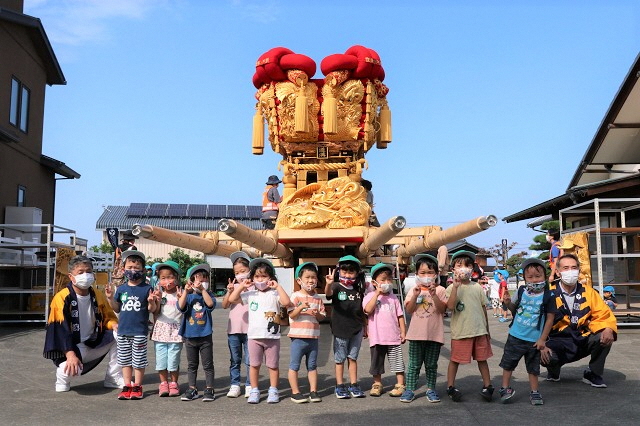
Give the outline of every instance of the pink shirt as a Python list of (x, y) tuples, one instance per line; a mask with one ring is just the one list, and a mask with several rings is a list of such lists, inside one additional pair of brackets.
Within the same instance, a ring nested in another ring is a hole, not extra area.
[[(399, 322), (399, 317), (403, 316), (402, 308), (397, 298), (392, 292), (388, 294), (381, 294), (377, 299), (375, 311), (368, 316), (368, 337), (370, 346), (379, 345), (388, 345), (392, 346), (401, 344), (401, 340)], [(363, 309), (371, 299), (376, 297), (376, 292), (371, 292), (365, 296), (363, 302)]]
[[(232, 304), (230, 308), (228, 321), (227, 334), (247, 334), (248, 330), (248, 305), (244, 305), (240, 303), (236, 304)], [(234, 288), (240, 284), (234, 284)]]
[[(288, 337), (293, 338), (309, 338), (318, 339), (320, 334), (320, 326), (318, 321), (314, 315), (310, 315), (303, 311), (294, 319), (290, 317), (290, 325)], [(318, 294), (308, 295), (298, 291), (291, 294), (291, 304), (288, 309), (289, 313), (298, 306), (306, 302), (310, 305), (309, 309), (317, 311), (322, 315), (326, 315), (324, 304), (322, 299)]]
[[(435, 305), (429, 292), (425, 290), (421, 292), (416, 301), (416, 309), (413, 313), (407, 334), (407, 340), (420, 341), (432, 341), (444, 344), (444, 314), (436, 311)], [(436, 291), (437, 297), (446, 304), (447, 299), (445, 287), (437, 286)]]

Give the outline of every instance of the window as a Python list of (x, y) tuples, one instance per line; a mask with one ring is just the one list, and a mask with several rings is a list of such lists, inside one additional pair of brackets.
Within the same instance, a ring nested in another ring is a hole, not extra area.
[(18, 185), (17, 202), (17, 206), (20, 207), (25, 207), (26, 205), (26, 199), (25, 201), (26, 193), (26, 189), (23, 185)]
[(29, 108), (30, 98), (30, 90), (18, 80), (14, 77), (12, 78), (11, 89), (10, 123), (26, 133), (28, 129)]

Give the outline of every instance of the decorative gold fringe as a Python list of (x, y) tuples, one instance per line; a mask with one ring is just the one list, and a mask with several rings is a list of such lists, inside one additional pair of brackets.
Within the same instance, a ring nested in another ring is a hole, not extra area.
[(380, 139), (379, 137), (380, 142), (384, 142), (388, 143), (392, 141), (391, 113), (391, 111), (386, 104), (381, 107), (379, 116), (380, 130)]
[(295, 131), (301, 133), (305, 133), (309, 131), (308, 124), (308, 107), (307, 98), (304, 91), (305, 86), (301, 86), (298, 92), (295, 103)]
[(336, 134), (338, 130), (337, 121), (337, 99), (330, 93), (324, 98), (322, 107), (324, 120), (323, 129), (324, 134)]
[(262, 155), (264, 150), (264, 120), (260, 111), (259, 107), (256, 108), (256, 113), (253, 118), (252, 148), (252, 153), (255, 155)]

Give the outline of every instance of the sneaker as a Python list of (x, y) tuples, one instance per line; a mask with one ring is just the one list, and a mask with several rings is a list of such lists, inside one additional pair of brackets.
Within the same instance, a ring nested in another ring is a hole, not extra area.
[(530, 400), (532, 405), (543, 405), (544, 403), (543, 399), (538, 391), (532, 391), (530, 394)]
[(335, 394), (338, 399), (347, 399), (351, 398), (351, 396), (345, 384), (337, 384), (335, 388)]
[(168, 397), (169, 395), (169, 386), (167, 382), (161, 382), (159, 386), (159, 390), (158, 392), (160, 397)]
[(267, 403), (279, 403), (280, 401), (279, 393), (278, 389), (274, 387), (270, 387), (268, 391), (268, 394)]
[(236, 398), (240, 396), (241, 394), (241, 389), (239, 385), (231, 385), (229, 390), (226, 396), (230, 398)]
[(426, 393), (426, 397), (428, 402), (433, 403), (437, 403), (441, 401), (440, 397), (434, 389), (428, 389)]
[(180, 392), (179, 387), (177, 382), (170, 382), (169, 385), (169, 397), (173, 397), (181, 395), (180, 394)]
[(322, 402), (322, 399), (316, 391), (311, 391), (309, 395), (309, 401), (312, 402)]
[(555, 368), (547, 367), (547, 374), (546, 381), (557, 382), (561, 381), (560, 380), (560, 368)]
[(350, 394), (353, 398), (363, 398), (366, 396), (357, 383), (352, 383), (348, 388), (348, 390)]
[(371, 388), (369, 394), (373, 397), (380, 397), (383, 391), (383, 387), (381, 383), (374, 383)]
[(462, 393), (456, 388), (452, 386), (449, 386), (447, 390), (447, 395), (455, 402), (460, 402), (462, 398)]
[(413, 391), (409, 390), (405, 390), (400, 397), (400, 402), (408, 403), (412, 402), (415, 398), (415, 395)]
[(244, 397), (247, 398), (249, 398), (251, 391), (251, 386), (245, 386), (245, 393)]
[(189, 401), (197, 399), (199, 397), (197, 389), (189, 387), (186, 392), (182, 395), (181, 400), (184, 401)]
[(494, 392), (494, 389), (492, 385), (490, 385), (483, 388), (481, 392), (482, 397), (488, 402), (489, 402), (492, 400), (492, 396)]
[(503, 317), (499, 319), (499, 322), (504, 323), (510, 321), (508, 318)]
[(131, 388), (130, 395), (130, 399), (133, 400), (138, 400), (143, 399), (144, 395), (143, 394), (142, 386), (140, 385), (134, 384)]
[(506, 388), (502, 387), (499, 390), (500, 399), (502, 403), (505, 403), (515, 395), (515, 390), (512, 390), (514, 389), (510, 386)]
[(607, 386), (604, 382), (601, 376), (598, 375), (587, 369), (587, 370), (584, 371), (583, 376), (583, 382), (597, 388), (606, 388)]
[(103, 382), (103, 386), (106, 388), (118, 389), (122, 389), (124, 385), (124, 380), (121, 378), (118, 379), (114, 381), (110, 380), (112, 379), (107, 379)]
[(251, 404), (258, 404), (260, 401), (260, 390), (257, 388), (251, 388), (249, 397), (248, 398), (247, 402)]
[(394, 397), (399, 397), (404, 393), (405, 389), (405, 385), (396, 384), (394, 387), (394, 389), (389, 392), (389, 396)]
[(206, 388), (203, 395), (203, 402), (207, 402), (214, 401), (215, 398), (214, 391), (212, 388)]
[(124, 385), (126, 386), (123, 386), (122, 390), (118, 395), (118, 399), (121, 400), (129, 400), (130, 398), (131, 388), (132, 387)]
[(304, 397), (301, 393), (295, 393), (297, 394), (292, 394), (290, 398), (292, 402), (297, 403), (305, 403), (309, 402), (309, 398)]

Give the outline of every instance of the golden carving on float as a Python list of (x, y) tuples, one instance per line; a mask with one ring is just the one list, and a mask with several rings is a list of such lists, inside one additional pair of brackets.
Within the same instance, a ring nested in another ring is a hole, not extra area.
[(584, 232), (577, 232), (563, 235), (560, 241), (559, 247), (563, 252), (563, 254), (572, 254), (578, 256), (580, 267), (579, 282), (583, 284), (583, 285), (592, 286), (592, 278), (590, 264), (590, 256), (588, 246), (588, 233)]
[(323, 183), (312, 183), (295, 192), (291, 197), (281, 204), (277, 224), (277, 229), (309, 229), (318, 228), (341, 229), (364, 225), (368, 220), (370, 213), (370, 208), (366, 201), (366, 193), (363, 187), (348, 177), (339, 177)]

